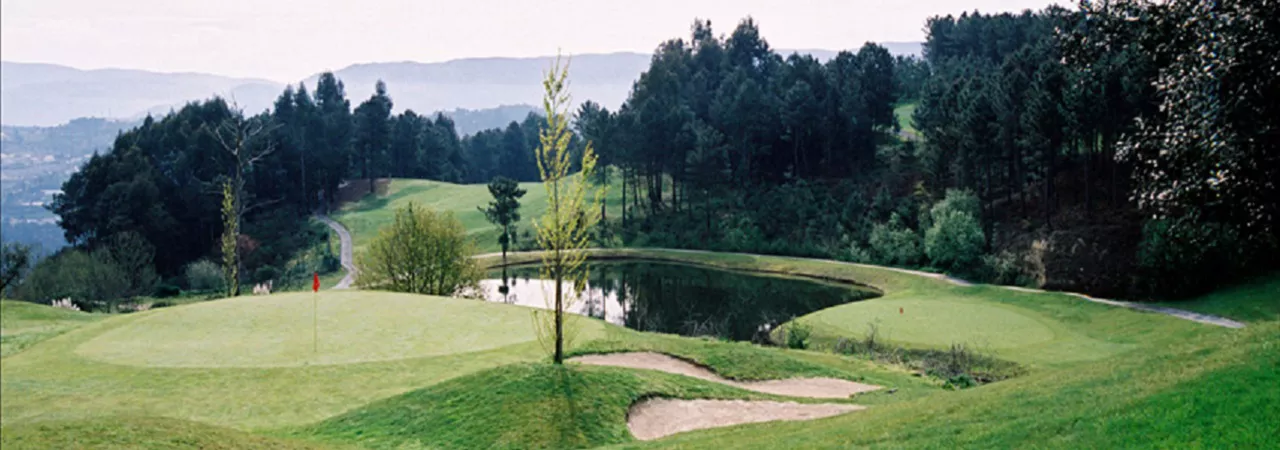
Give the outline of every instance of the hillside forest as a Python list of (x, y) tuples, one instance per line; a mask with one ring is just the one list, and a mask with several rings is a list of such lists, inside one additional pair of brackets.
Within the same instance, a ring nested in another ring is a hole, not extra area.
[[(826, 59), (774, 52), (759, 25), (747, 17), (725, 35), (704, 20), (693, 21), (690, 35), (661, 43), (624, 103), (613, 109), (586, 100), (576, 109), (574, 149), (592, 141), (601, 163), (596, 182), (623, 191), (620, 210), (607, 212), (595, 236), (599, 246), (656, 246), (817, 257), (941, 271), (980, 281), (1047, 287), (1135, 299), (1186, 297), (1275, 266), (1280, 226), (1280, 115), (1279, 106), (1280, 5), (1273, 1), (1153, 2), (1129, 0), (1001, 14), (968, 13), (928, 19), (924, 58), (897, 57), (873, 43)], [(324, 248), (325, 233), (309, 216), (335, 206), (343, 193), (372, 193), (374, 177), (422, 178), (457, 183), (486, 183), (497, 176), (538, 182), (534, 152), (542, 119), (535, 115), (462, 138), (449, 117), (392, 112), (394, 87), (379, 82), (368, 99), (348, 99), (342, 81), (325, 73), (314, 86), (288, 86), (269, 111), (249, 116), (221, 98), (193, 103), (120, 134), (110, 150), (92, 157), (66, 182), (50, 207), (72, 246), (40, 262), (12, 294), (31, 300), (68, 297), (94, 302), (184, 285), (193, 266), (221, 259), (221, 188), (227, 180), (242, 179), (241, 282), (249, 283), (300, 276), (333, 260), (331, 254), (299, 266), (299, 259)], [(101, 281), (113, 273), (134, 274), (114, 288)]]

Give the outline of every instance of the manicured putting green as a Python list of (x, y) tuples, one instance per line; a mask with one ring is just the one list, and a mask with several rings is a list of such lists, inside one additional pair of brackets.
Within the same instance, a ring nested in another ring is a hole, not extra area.
[[(261, 367), (342, 364), (433, 356), (480, 351), (536, 340), (530, 309), (471, 300), (375, 292), (321, 292), (318, 301), (318, 343), (313, 353), (313, 301), (311, 292), (235, 298), (154, 311), (130, 318), (132, 322), (89, 340), (77, 348), (78, 355), (99, 361), (137, 366), (178, 367)], [(601, 327), (593, 321), (583, 321), (584, 327)]]
[(845, 337), (862, 339), (870, 324), (877, 324), (880, 339), (932, 348), (944, 348), (953, 342), (993, 349), (1004, 349), (1028, 346), (1053, 340), (1055, 335), (1053, 330), (1029, 314), (1024, 314), (1020, 309), (989, 302), (981, 302), (954, 297), (945, 299), (920, 299), (904, 298), (888, 300), (872, 300), (852, 303), (821, 311), (802, 319), (825, 331), (853, 330), (855, 334)]

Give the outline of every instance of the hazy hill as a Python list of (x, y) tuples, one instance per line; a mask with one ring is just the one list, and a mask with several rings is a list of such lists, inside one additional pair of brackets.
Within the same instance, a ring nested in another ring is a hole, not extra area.
[(148, 112), (164, 112), (187, 101), (206, 98), (216, 94), (235, 99), (248, 110), (254, 111), (267, 107), (282, 88), (281, 84), (266, 80), (236, 78), (194, 73), (161, 73), (138, 70), (113, 69), (83, 70), (57, 65), (7, 62), (0, 62), (0, 119), (4, 125), (27, 126), (55, 126), (80, 117), (135, 118)]
[[(232, 99), (248, 112), (255, 113), (268, 108), (284, 87), (281, 82), (194, 73), (161, 73), (138, 70), (114, 69), (84, 70), (52, 64), (6, 62), (0, 64), (0, 124), (20, 126), (54, 126), (82, 117), (137, 119), (148, 113), (160, 115), (187, 102), (219, 95)], [(527, 58), (470, 58), (434, 63), (400, 62), (357, 64), (335, 71), (345, 84), (353, 106), (371, 95), (376, 81), (381, 78), (387, 83), (397, 110), (412, 109), (420, 113), (465, 109), (474, 110), (521, 104), (537, 105), (540, 101), (542, 72), (554, 57)], [(574, 56), (571, 67), (573, 90), (576, 101), (592, 100), (614, 109), (625, 99), (633, 81), (647, 68), (651, 55), (642, 53), (624, 52), (607, 54), (589, 54)], [(921, 43), (883, 43), (894, 54), (919, 54)], [(798, 52), (812, 54), (822, 60), (832, 58), (837, 51), (806, 48)], [(309, 88), (314, 88), (316, 75), (305, 80)], [(782, 50), (784, 56), (797, 50)]]

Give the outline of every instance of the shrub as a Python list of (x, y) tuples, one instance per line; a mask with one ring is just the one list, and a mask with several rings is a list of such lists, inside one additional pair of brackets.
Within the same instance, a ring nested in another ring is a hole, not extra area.
[(181, 287), (170, 284), (158, 284), (154, 291), (153, 296), (157, 298), (168, 298), (177, 296), (181, 294)]
[(1154, 296), (1175, 298), (1191, 296), (1206, 292), (1230, 280), (1247, 263), (1239, 233), (1231, 225), (1199, 220), (1194, 216), (1183, 217), (1152, 220), (1145, 225), (1138, 253), (1138, 265), (1143, 275), (1142, 280), (1144, 291)]
[(21, 298), (34, 302), (42, 303), (59, 298), (71, 298), (84, 309), (113, 309), (115, 302), (129, 294), (130, 287), (126, 276), (120, 268), (114, 264), (104, 250), (89, 254), (77, 249), (66, 249), (38, 263), (21, 286)]
[(874, 261), (880, 264), (904, 266), (916, 265), (922, 258), (922, 252), (919, 235), (904, 224), (901, 218), (897, 213), (893, 213), (887, 223), (875, 225), (871, 232), (869, 241), (870, 247), (870, 253)]
[(215, 290), (221, 288), (223, 284), (223, 274), (221, 266), (209, 260), (201, 260), (188, 264), (184, 270), (184, 276), (186, 280), (188, 289), (195, 291), (206, 291)]
[(784, 328), (785, 340), (787, 348), (796, 349), (806, 349), (809, 347), (812, 330), (811, 326), (797, 320), (793, 320)]
[(976, 214), (977, 199), (970, 194), (958, 191), (948, 191), (947, 198), (935, 205), (929, 212), (932, 224), (925, 234), (925, 252), (934, 266), (947, 270), (961, 272), (974, 269), (980, 261), (985, 241), (983, 231)]
[(478, 283), (481, 273), (471, 256), (474, 252), (474, 244), (459, 221), (449, 212), (441, 214), (429, 209), (411, 205), (397, 210), (394, 222), (382, 228), (365, 253), (360, 256), (357, 284), (362, 287), (370, 287), (399, 292), (433, 295), (451, 295), (465, 290), (478, 291)]

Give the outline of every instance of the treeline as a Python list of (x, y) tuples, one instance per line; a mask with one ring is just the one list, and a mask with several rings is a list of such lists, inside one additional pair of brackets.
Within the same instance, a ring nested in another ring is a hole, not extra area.
[[(709, 22), (695, 21), (690, 38), (664, 42), (618, 112), (585, 103), (579, 113), (578, 130), (599, 147), (602, 160), (621, 169), (625, 205), (618, 222), (624, 241), (635, 244), (710, 248), (818, 256), (941, 269), (981, 279), (1133, 297), (1194, 295), (1246, 273), (1275, 266), (1277, 223), (1277, 115), (1275, 35), (1277, 9), (1250, 2), (1221, 3), (1130, 1), (1011, 14), (963, 14), (929, 19), (924, 60), (893, 58), (873, 43), (823, 63), (801, 55), (781, 56), (771, 50), (750, 18), (726, 37), (713, 35)], [(901, 102), (918, 103), (912, 119), (921, 136), (899, 134), (892, 108)]]
[[(335, 250), (327, 244), (327, 231), (307, 218), (315, 212), (327, 210), (337, 200), (340, 190), (369, 189), (360, 181), (388, 177), (426, 178), (454, 182), (486, 182), (497, 174), (528, 182), (538, 178), (533, 154), (541, 119), (530, 113), (523, 122), (461, 138), (446, 115), (422, 116), (410, 110), (392, 115), (393, 103), (385, 85), (379, 82), (373, 95), (353, 108), (342, 83), (331, 74), (323, 74), (312, 93), (303, 85), (286, 87), (270, 111), (248, 116), (221, 98), (192, 103), (161, 118), (148, 117), (137, 127), (119, 134), (109, 151), (95, 154), (66, 181), (48, 209), (57, 215), (70, 247), (38, 263), (16, 295), (36, 301), (67, 297), (93, 308), (128, 297), (208, 288), (209, 267), (222, 258), (222, 234), (227, 224), (223, 188), (234, 190), (233, 211), (239, 234), (235, 243), (238, 279), (243, 283), (287, 284), (336, 267)], [(153, 273), (123, 288), (101, 280), (120, 273)], [(127, 264), (113, 255), (129, 255)]]

